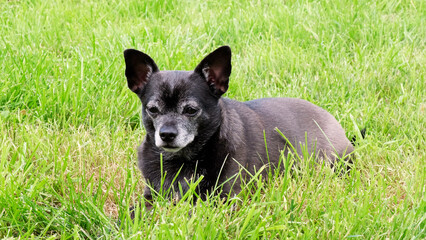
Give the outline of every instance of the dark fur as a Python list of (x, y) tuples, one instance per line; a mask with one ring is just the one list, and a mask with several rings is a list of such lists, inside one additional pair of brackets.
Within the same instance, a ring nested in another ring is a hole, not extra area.
[[(129, 88), (138, 95), (142, 103), (143, 121), (147, 134), (138, 151), (139, 166), (148, 184), (144, 191), (145, 199), (152, 200), (152, 187), (155, 191), (172, 189), (172, 193), (178, 193), (179, 183), (185, 193), (188, 189), (188, 181), (197, 179), (202, 174), (204, 178), (198, 186), (197, 191), (202, 198), (217, 185), (224, 183), (222, 191), (223, 196), (240, 191), (240, 178), (233, 178), (240, 170), (240, 166), (253, 173), (269, 162), (273, 166), (277, 166), (282, 149), (286, 155), (289, 151), (285, 141), (274, 128), (281, 130), (300, 155), (302, 151), (301, 144), (306, 146), (310, 154), (315, 152), (318, 160), (327, 159), (332, 165), (337, 159), (346, 157), (352, 153), (353, 148), (343, 129), (331, 114), (319, 107), (304, 100), (288, 98), (268, 98), (255, 100), (244, 103), (220, 97), (228, 88), (229, 76), (231, 72), (231, 49), (226, 46), (219, 48), (203, 59), (194, 71), (159, 71), (155, 63), (148, 55), (130, 48), (124, 52), (126, 64), (126, 74)], [(191, 114), (193, 109), (185, 105), (188, 98), (199, 115), (194, 118)], [(163, 172), (161, 174), (160, 153), (163, 158)], [(183, 143), (187, 144), (175, 153), (177, 148)], [(161, 178), (165, 173), (165, 180), (161, 187)], [(269, 151), (266, 151), (264, 133)], [(169, 135), (177, 140), (167, 139)], [(192, 141), (185, 143), (192, 137)], [(182, 139), (178, 139), (182, 133)]]

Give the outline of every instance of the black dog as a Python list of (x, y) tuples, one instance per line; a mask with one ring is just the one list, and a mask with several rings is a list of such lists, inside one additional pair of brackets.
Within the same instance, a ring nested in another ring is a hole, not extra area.
[[(152, 200), (152, 189), (156, 191), (171, 189), (173, 194), (179, 194), (179, 184), (184, 194), (188, 189), (188, 181), (204, 176), (197, 188), (197, 193), (202, 197), (213, 190), (216, 185), (222, 185), (222, 196), (240, 191), (241, 176), (229, 181), (243, 168), (242, 175), (258, 170), (267, 163), (274, 167), (278, 164), (281, 150), (286, 155), (292, 150), (288, 147), (290, 142), (300, 155), (304, 144), (310, 153), (315, 153), (318, 160), (324, 159), (332, 164), (339, 159), (350, 158), (353, 148), (341, 126), (332, 115), (323, 109), (305, 100), (288, 98), (268, 98), (255, 100), (244, 103), (220, 97), (227, 91), (231, 67), (231, 49), (227, 46), (223, 46), (211, 53), (201, 61), (194, 71), (160, 71), (154, 61), (146, 54), (133, 49), (124, 50), (128, 87), (141, 98), (143, 121), (147, 134), (138, 151), (139, 166), (149, 186), (145, 187), (144, 195), (147, 200)], [(286, 139), (277, 132), (276, 128), (282, 132)], [(166, 177), (162, 185), (162, 176)]]

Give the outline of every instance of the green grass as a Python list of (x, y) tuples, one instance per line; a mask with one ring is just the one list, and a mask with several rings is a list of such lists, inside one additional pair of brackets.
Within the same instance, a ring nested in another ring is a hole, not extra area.
[[(238, 239), (276, 238), (333, 239), (424, 239), (426, 235), (425, 145), (426, 105), (426, 3), (420, 0), (356, 1), (135, 1), (53, 1), (0, 1), (0, 238), (73, 238)], [(209, 52), (226, 43), (233, 49), (233, 69), (229, 90), (225, 96), (243, 101), (263, 97), (294, 97), (306, 99), (328, 110), (340, 121), (349, 136), (358, 134), (358, 128), (367, 127), (367, 137), (359, 142), (355, 167), (350, 176), (340, 177), (327, 168), (302, 168), (299, 172), (283, 174), (269, 181), (254, 180), (255, 188), (249, 188), (226, 204), (218, 203), (216, 198), (192, 206), (187, 202), (180, 202), (175, 206), (167, 201), (158, 200), (154, 212), (142, 212), (142, 217), (134, 222), (129, 221), (127, 209), (139, 201), (143, 186), (143, 179), (136, 165), (136, 147), (143, 138), (144, 130), (140, 123), (140, 103), (136, 96), (127, 88), (122, 53), (125, 48), (136, 48), (149, 54), (162, 69), (191, 70)]]

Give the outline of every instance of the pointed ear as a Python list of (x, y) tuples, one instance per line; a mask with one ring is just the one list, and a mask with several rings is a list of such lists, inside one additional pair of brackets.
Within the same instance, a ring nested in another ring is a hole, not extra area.
[(204, 58), (197, 66), (194, 71), (204, 77), (213, 93), (219, 97), (223, 94), (228, 90), (229, 77), (231, 73), (232, 66), (231, 65), (231, 50), (229, 46), (222, 46), (217, 49)]
[(126, 67), (125, 74), (127, 78), (128, 86), (131, 90), (137, 94), (141, 91), (146, 84), (152, 73), (157, 72), (158, 68), (154, 61), (146, 54), (137, 50), (133, 49), (128, 49), (124, 51), (124, 56)]

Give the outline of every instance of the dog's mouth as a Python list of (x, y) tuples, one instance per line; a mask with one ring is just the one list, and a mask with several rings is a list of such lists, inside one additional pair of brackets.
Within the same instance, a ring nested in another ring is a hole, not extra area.
[(179, 128), (177, 128), (180, 133), (175, 136), (167, 138), (167, 136), (160, 136), (160, 135), (159, 131), (156, 131), (155, 136), (155, 145), (159, 148), (165, 152), (170, 153), (176, 153), (180, 151), (184, 148), (194, 140), (194, 135), (189, 133), (185, 129)]
[(162, 150), (169, 153), (175, 153), (179, 151), (184, 147), (180, 146), (179, 146), (173, 143), (160, 142), (160, 144), (157, 144), (157, 141), (155, 145)]
[(171, 146), (164, 146), (162, 147), (161, 147), (164, 151), (172, 153), (175, 153), (182, 149), (183, 148)]

